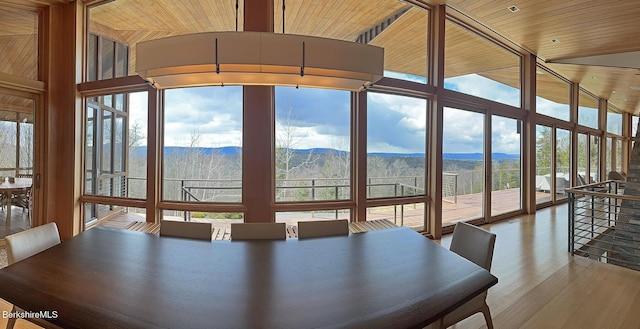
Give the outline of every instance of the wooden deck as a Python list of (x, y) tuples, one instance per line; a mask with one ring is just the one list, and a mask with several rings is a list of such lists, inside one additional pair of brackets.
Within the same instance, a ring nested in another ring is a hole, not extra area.
[[(406, 226), (422, 231), (424, 224), (424, 206), (419, 204), (411, 204), (403, 206), (393, 206), (370, 208), (367, 213), (367, 222), (385, 220), (398, 226)], [(482, 217), (483, 211), (483, 194), (458, 195), (457, 203), (443, 202), (443, 227), (458, 222)], [(492, 216), (520, 209), (520, 189), (493, 191), (492, 200)], [(123, 214), (100, 224), (106, 226), (121, 228), (136, 229), (134, 222), (145, 222), (144, 214), (128, 213)], [(298, 221), (329, 219), (336, 219), (335, 213), (313, 214), (308, 212), (298, 214), (292, 213), (277, 220), (279, 222), (285, 222), (288, 227), (295, 227)], [(241, 220), (225, 219), (191, 218), (192, 221), (210, 222), (218, 229), (229, 229), (231, 223), (241, 222)], [(540, 200), (545, 200), (551, 196), (547, 193), (537, 192), (536, 197)], [(338, 213), (338, 219), (349, 219), (348, 213)], [(165, 219), (176, 220), (182, 220), (181, 217), (171, 217), (165, 216)], [(220, 231), (220, 237), (224, 236), (226, 232)], [(294, 236), (295, 232), (288, 235)]]
[[(368, 231), (396, 227), (396, 225), (389, 221), (384, 219), (379, 220), (374, 220), (365, 222), (351, 223), (349, 225), (349, 229), (350, 233), (360, 233)], [(135, 221), (122, 228), (124, 229), (154, 234), (159, 234), (160, 228), (160, 223), (151, 223)], [(212, 234), (212, 240), (231, 240), (231, 231), (230, 227), (214, 226)], [(298, 230), (296, 225), (287, 225), (286, 228), (288, 238), (298, 238), (297, 234)]]

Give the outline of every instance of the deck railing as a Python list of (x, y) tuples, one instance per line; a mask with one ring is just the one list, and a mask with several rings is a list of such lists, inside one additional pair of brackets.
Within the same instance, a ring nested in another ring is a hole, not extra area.
[[(616, 181), (605, 181), (605, 182), (574, 187), (566, 190), (569, 198), (569, 224), (568, 248), (572, 255), (581, 256), (598, 260), (604, 262), (640, 270), (640, 245), (637, 240), (640, 235), (640, 218), (633, 218), (634, 203), (640, 205), (640, 197), (623, 195), (622, 182)], [(639, 206), (635, 206), (637, 210)]]

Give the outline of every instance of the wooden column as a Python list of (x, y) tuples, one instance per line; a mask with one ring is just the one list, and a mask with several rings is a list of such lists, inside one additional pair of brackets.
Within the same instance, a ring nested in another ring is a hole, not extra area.
[(43, 79), (47, 84), (45, 103), (46, 112), (42, 122), (45, 126), (43, 169), (40, 180), (44, 190), (43, 211), (43, 222), (56, 222), (62, 239), (67, 239), (79, 233), (84, 227), (80, 209), (81, 205), (79, 201), (81, 180), (81, 112), (82, 108), (81, 98), (75, 86), (81, 81), (82, 69), (82, 40), (84, 21), (84, 10), (81, 1), (50, 6), (44, 13), (43, 25), (44, 33), (42, 69)]
[(352, 135), (353, 164), (353, 168), (352, 172), (354, 191), (354, 198), (356, 202), (356, 207), (351, 220), (360, 222), (366, 220), (367, 198), (367, 92), (363, 91), (355, 94), (352, 98), (352, 108), (354, 108), (352, 119), (355, 123)]
[(426, 187), (432, 200), (429, 204), (426, 214), (428, 217), (428, 221), (426, 229), (435, 239), (439, 239), (442, 234), (442, 177), (443, 167), (442, 152), (443, 148), (442, 144), (443, 118), (444, 62), (444, 58), (446, 9), (446, 5), (441, 5), (434, 8), (430, 21), (431, 25), (431, 43), (430, 56), (431, 60), (429, 65), (430, 79), (436, 87), (437, 92), (432, 102), (428, 122), (430, 122), (427, 155), (427, 178)]
[[(244, 222), (274, 222), (275, 218), (272, 208), (274, 201), (274, 161), (273, 157), (274, 151), (274, 122), (275, 118), (274, 111), (274, 87), (268, 86), (244, 86), (243, 91), (243, 137), (242, 172), (243, 186), (242, 191), (243, 203), (246, 208)], [(244, 0), (244, 31), (273, 32), (273, 13), (274, 7), (273, 0)]]
[(537, 114), (536, 105), (536, 72), (537, 68), (535, 55), (530, 54), (523, 57), (522, 73), (522, 80), (523, 108), (528, 110), (528, 115), (522, 124), (523, 128), (521, 131), (523, 151), (522, 154), (522, 183), (521, 185), (523, 208), (528, 214), (534, 214), (536, 211), (536, 194), (535, 190), (536, 178), (536, 118)]

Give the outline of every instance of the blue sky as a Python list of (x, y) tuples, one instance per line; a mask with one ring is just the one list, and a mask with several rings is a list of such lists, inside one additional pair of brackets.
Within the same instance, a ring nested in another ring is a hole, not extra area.
[[(234, 86), (166, 90), (165, 100), (166, 105), (165, 122), (165, 146), (188, 146), (192, 144), (203, 147), (242, 146), (242, 88)], [(288, 115), (290, 131), (294, 136), (295, 148), (327, 148), (346, 149), (349, 145), (349, 131), (351, 116), (349, 112), (350, 93), (342, 91), (308, 88), (276, 87), (276, 134), (282, 134)], [(426, 117), (427, 100), (409, 97), (374, 93), (370, 93), (368, 99), (368, 152), (425, 153)], [(445, 108), (443, 140), (444, 153), (469, 153), (482, 152), (482, 141), (486, 133), (481, 122), (484, 116), (471, 112)], [(515, 89), (476, 75), (468, 75), (445, 80), (446, 88), (517, 106), (519, 102), (519, 91)], [(510, 153), (519, 153), (519, 137), (515, 120), (500, 118), (493, 120), (493, 152)], [(146, 128), (146, 99), (144, 94), (131, 97), (131, 120)], [(563, 113), (566, 106), (539, 99), (538, 108), (543, 113)]]

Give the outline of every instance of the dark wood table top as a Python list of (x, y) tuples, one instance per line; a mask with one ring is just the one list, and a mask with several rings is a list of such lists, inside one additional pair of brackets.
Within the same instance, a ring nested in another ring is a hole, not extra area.
[(435, 320), (497, 283), (497, 279), (487, 271), (440, 246), (408, 228), (398, 228), (353, 234), (348, 237), (334, 237), (303, 240), (291, 239), (284, 241), (202, 241), (164, 237), (144, 233), (96, 227), (41, 253), (0, 270), (0, 297), (27, 310), (36, 311), (57, 311), (58, 317), (52, 323), (69, 328), (327, 328), (384, 328), (421, 327)]

